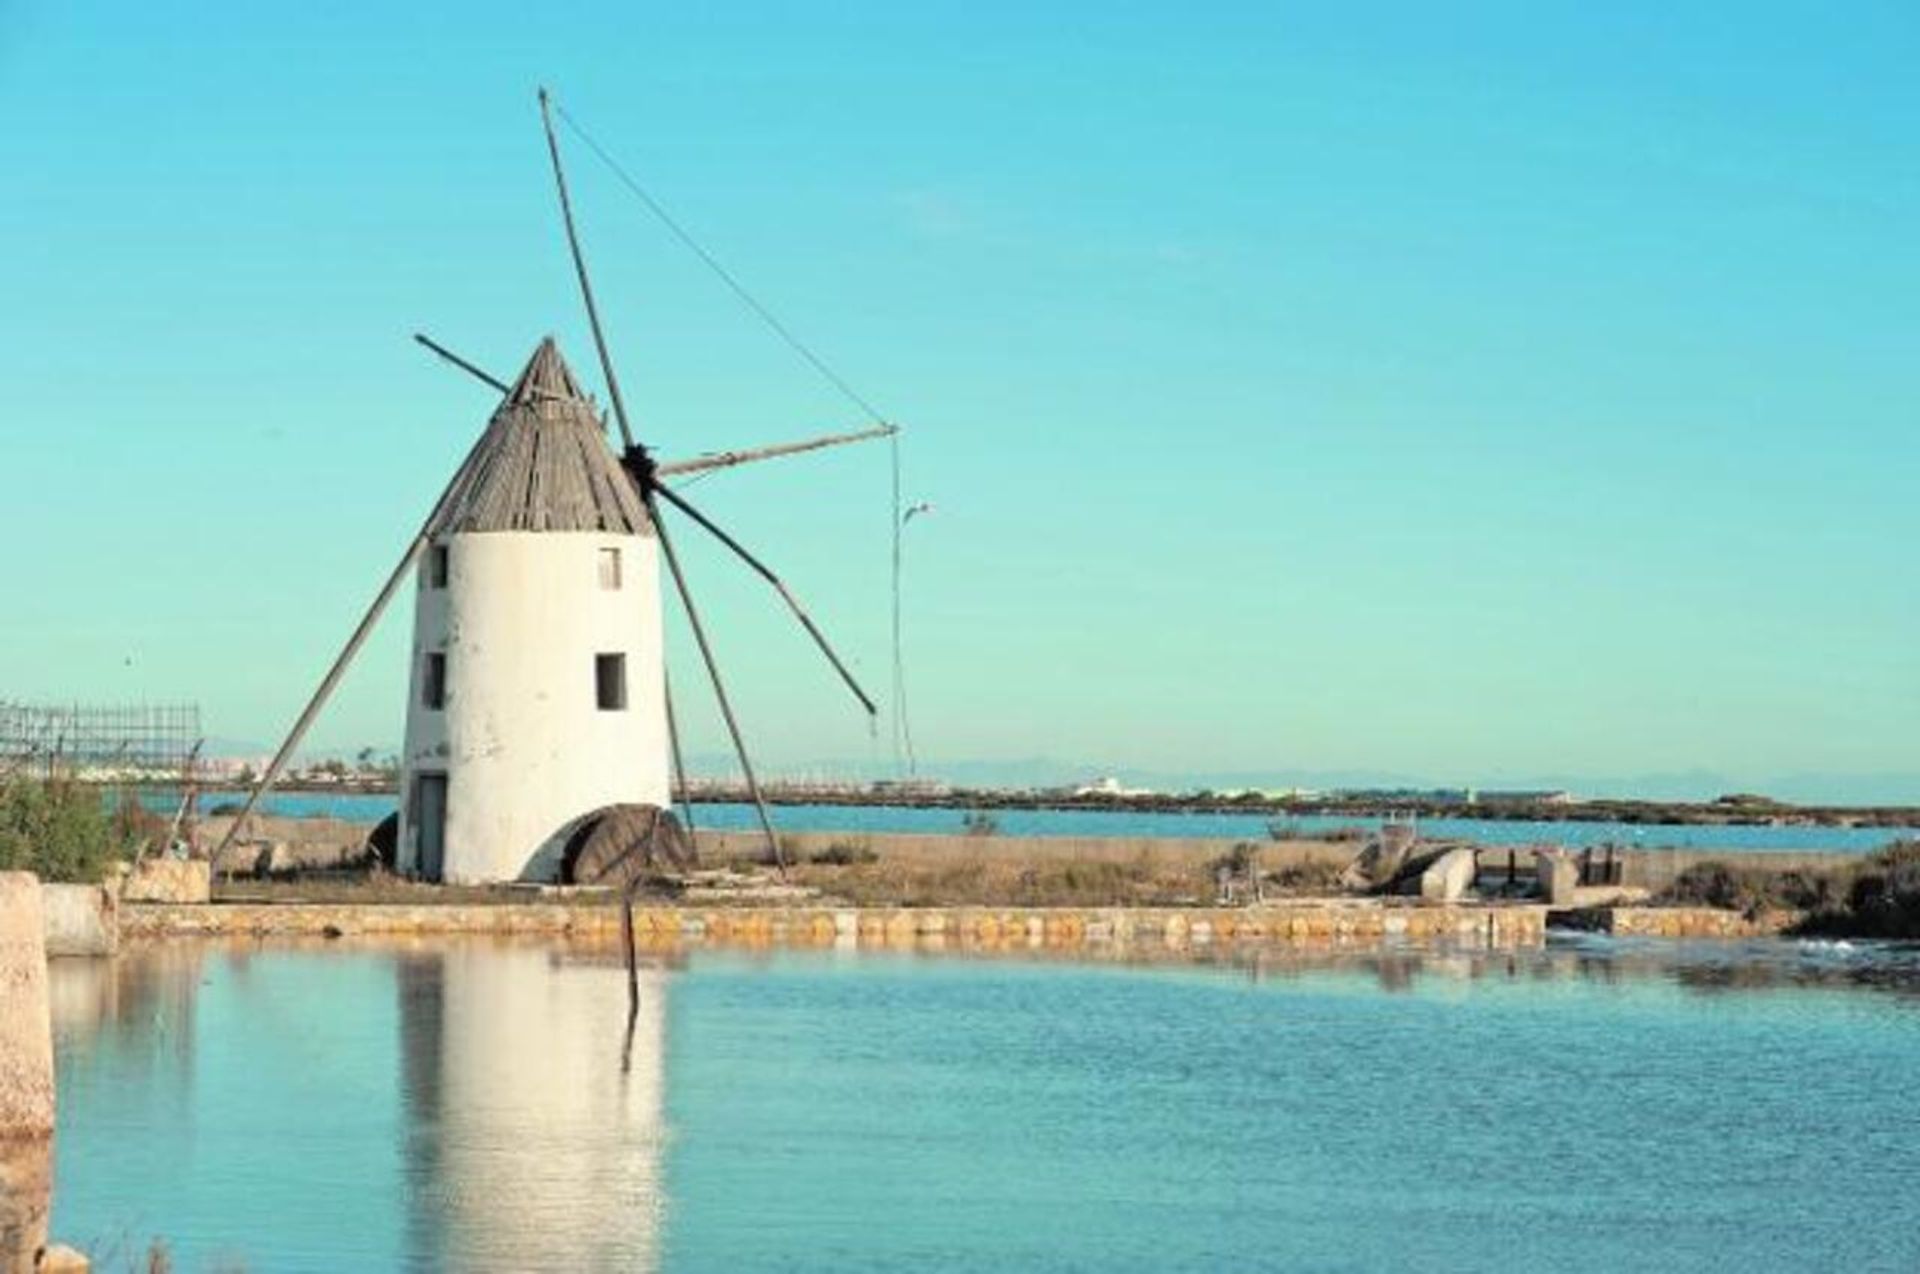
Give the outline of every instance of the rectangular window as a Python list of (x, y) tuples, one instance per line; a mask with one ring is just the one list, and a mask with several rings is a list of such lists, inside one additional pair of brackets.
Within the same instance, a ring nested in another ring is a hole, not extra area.
[(604, 653), (595, 655), (595, 678), (597, 705), (600, 710), (613, 711), (624, 711), (627, 705), (626, 667), (624, 654), (614, 653)]
[(599, 587), (603, 590), (619, 590), (622, 585), (620, 548), (601, 548), (598, 552), (598, 571)]
[(425, 657), (422, 681), (422, 705), (428, 709), (439, 710), (444, 708), (446, 697), (446, 655), (442, 652), (430, 652)]
[(436, 544), (429, 547), (426, 563), (426, 582), (429, 589), (443, 589), (447, 587), (449, 567), (447, 545)]

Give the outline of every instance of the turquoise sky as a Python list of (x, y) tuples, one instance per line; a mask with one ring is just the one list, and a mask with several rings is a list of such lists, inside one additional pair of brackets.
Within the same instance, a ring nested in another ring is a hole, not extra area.
[[(198, 699), (215, 734), (270, 741), (294, 713), (491, 407), (487, 394), (418, 354), (406, 337), (419, 327), (509, 375), (548, 329), (597, 384), (552, 199), (532, 90), (543, 81), (784, 317), (909, 431), (908, 495), (939, 506), (909, 534), (909, 654), (916, 734), (930, 760), (1039, 758), (1184, 775), (1369, 771), (1483, 784), (1552, 774), (1593, 783), (1691, 769), (1815, 794), (1919, 797), (1920, 753), (1918, 422), (1920, 395), (1920, 9), (1886, 5), (777, 5), (122, 6), (0, 3), (0, 342), (8, 390), (0, 430), (8, 534), (0, 696)], [(646, 435), (667, 455), (796, 436), (859, 422), (575, 145), (576, 194), (628, 395)], [(875, 445), (712, 478), (691, 492), (782, 569), (877, 691), (887, 689), (887, 454)], [(689, 552), (753, 741), (773, 766), (888, 756), (759, 584), (704, 547)], [(400, 607), (315, 734), (319, 745), (394, 744), (401, 724), (407, 616)], [(687, 706), (696, 752), (721, 750), (711, 711)]]

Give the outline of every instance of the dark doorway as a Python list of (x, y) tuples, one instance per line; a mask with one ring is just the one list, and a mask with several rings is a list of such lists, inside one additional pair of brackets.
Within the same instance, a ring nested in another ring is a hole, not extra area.
[(418, 846), (418, 872), (423, 879), (437, 882), (443, 878), (448, 785), (446, 774), (421, 774), (416, 776), (412, 804), (412, 811)]

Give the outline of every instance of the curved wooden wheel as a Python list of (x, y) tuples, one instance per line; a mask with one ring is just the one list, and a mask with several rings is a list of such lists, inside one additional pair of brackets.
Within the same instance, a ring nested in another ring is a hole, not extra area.
[(677, 875), (694, 867), (697, 860), (692, 842), (671, 811), (650, 804), (621, 804), (602, 808), (584, 819), (570, 839), (562, 858), (562, 880), (568, 884), (601, 885), (623, 888), (646, 879)]
[(399, 815), (397, 811), (387, 815), (368, 836), (366, 847), (370, 859), (384, 869), (390, 871), (394, 869), (396, 863)]

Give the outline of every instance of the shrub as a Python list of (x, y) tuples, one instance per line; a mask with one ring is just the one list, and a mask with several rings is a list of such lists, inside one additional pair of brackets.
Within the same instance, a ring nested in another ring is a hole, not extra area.
[(970, 811), (963, 817), (962, 824), (964, 834), (970, 836), (994, 836), (999, 834), (1000, 827), (998, 819), (993, 813), (982, 811)]
[(14, 779), (0, 780), (0, 870), (31, 871), (46, 881), (95, 882), (102, 879), (110, 863), (131, 849), (131, 836), (142, 819), (130, 812), (122, 818), (110, 815), (97, 789), (68, 780)]
[(813, 865), (840, 866), (850, 866), (877, 863), (880, 857), (878, 853), (867, 846), (843, 842), (835, 842), (811, 856), (809, 860)]
[(1242, 841), (1237, 843), (1225, 854), (1213, 860), (1209, 867), (1214, 874), (1224, 871), (1237, 879), (1251, 879), (1257, 865), (1257, 848), (1250, 842)]
[(1344, 869), (1340, 864), (1315, 860), (1285, 866), (1268, 875), (1269, 881), (1284, 892), (1314, 896), (1322, 896), (1345, 892), (1341, 879)]
[(1848, 894), (1847, 903), (1851, 931), (1868, 936), (1903, 937), (1920, 936), (1920, 840), (1897, 841), (1870, 857), (1867, 864), (1855, 878)]
[(1681, 871), (1671, 886), (1660, 894), (1657, 901), (1687, 905), (1699, 905), (1743, 911), (1750, 914), (1769, 909), (1810, 910), (1832, 901), (1836, 895), (1836, 884), (1831, 876), (1798, 872), (1778, 873), (1763, 869), (1738, 869), (1717, 861), (1708, 861)]
[(1663, 894), (1663, 900), (1722, 908), (1734, 908), (1742, 905), (1741, 882), (1731, 868), (1721, 862), (1706, 862), (1688, 868), (1681, 872)]

